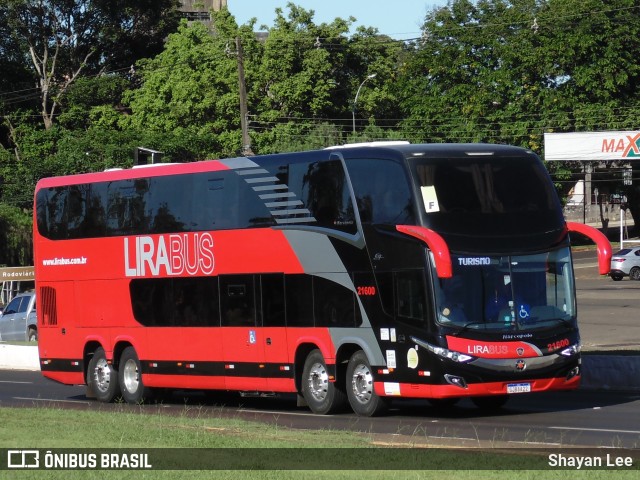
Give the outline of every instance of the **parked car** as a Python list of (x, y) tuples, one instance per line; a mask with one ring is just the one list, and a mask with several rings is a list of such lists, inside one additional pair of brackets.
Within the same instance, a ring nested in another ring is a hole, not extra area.
[(632, 280), (640, 280), (640, 247), (635, 247), (633, 248), (625, 248), (612, 255), (609, 274), (614, 281), (622, 280), (625, 276), (629, 276)]
[(9, 302), (0, 316), (0, 339), (4, 341), (37, 341), (37, 325), (35, 292), (25, 292), (16, 296)]

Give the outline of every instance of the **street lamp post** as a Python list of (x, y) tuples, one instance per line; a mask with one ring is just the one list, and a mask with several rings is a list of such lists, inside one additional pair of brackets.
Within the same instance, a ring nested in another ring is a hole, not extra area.
[(353, 124), (353, 133), (354, 135), (356, 131), (355, 124), (355, 118), (356, 106), (359, 94), (362, 87), (367, 80), (372, 79), (376, 77), (376, 74), (369, 74), (361, 83), (357, 91), (353, 104), (352, 114)]

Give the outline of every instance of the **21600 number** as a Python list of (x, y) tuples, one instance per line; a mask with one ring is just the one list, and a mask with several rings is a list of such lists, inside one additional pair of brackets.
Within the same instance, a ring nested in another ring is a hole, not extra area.
[(376, 295), (376, 287), (374, 286), (358, 286), (357, 289), (357, 294), (360, 296), (372, 296)]

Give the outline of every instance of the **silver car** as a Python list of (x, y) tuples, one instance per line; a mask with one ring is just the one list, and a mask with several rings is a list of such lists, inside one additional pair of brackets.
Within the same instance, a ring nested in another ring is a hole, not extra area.
[(37, 341), (37, 327), (36, 308), (35, 293), (31, 292), (27, 292), (18, 295), (11, 300), (4, 309), (0, 317), (0, 339), (3, 341)]
[(636, 247), (632, 248), (625, 248), (612, 255), (609, 274), (614, 281), (619, 281), (623, 279), (623, 277), (628, 276), (634, 280), (640, 280), (640, 247)]

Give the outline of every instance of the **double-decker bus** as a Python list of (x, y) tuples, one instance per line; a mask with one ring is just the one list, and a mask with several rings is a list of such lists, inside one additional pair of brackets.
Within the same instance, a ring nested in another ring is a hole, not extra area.
[(597, 242), (601, 274), (608, 272), (611, 247), (601, 232), (581, 224), (566, 223), (554, 187), (540, 159), (530, 150), (500, 145), (474, 144), (404, 144), (363, 145), (304, 152), (152, 166), (43, 179), (36, 186), (34, 212), (34, 237), (41, 373), (64, 384), (86, 384), (90, 393), (105, 403), (120, 397), (131, 403), (141, 402), (157, 389), (184, 389), (296, 393), (315, 413), (326, 414), (350, 405), (358, 415), (369, 416), (382, 413), (392, 398), (411, 397), (446, 403), (468, 396), (479, 406), (500, 406), (513, 394), (577, 388), (580, 377), (580, 342), (569, 232), (578, 231)]

